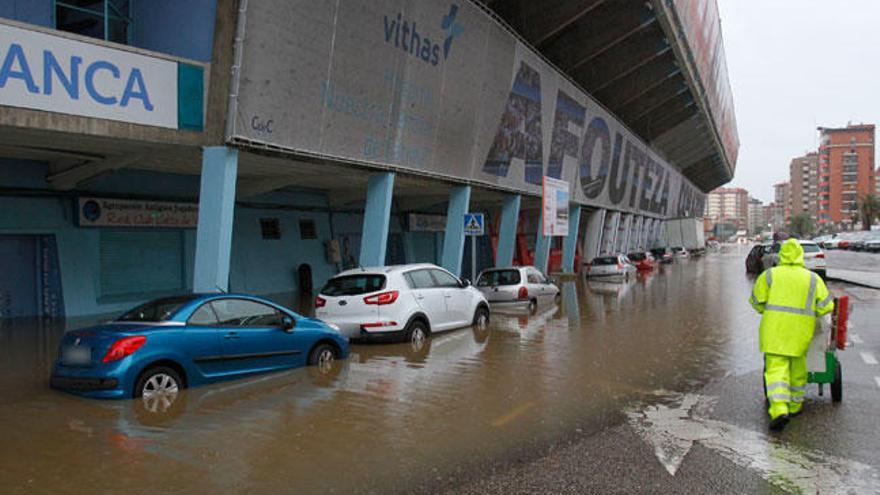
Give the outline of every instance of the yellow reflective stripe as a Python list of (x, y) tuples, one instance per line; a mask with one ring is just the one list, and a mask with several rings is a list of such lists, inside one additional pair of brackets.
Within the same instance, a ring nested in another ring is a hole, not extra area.
[(767, 304), (765, 307), (765, 311), (775, 311), (788, 313), (800, 315), (805, 316), (816, 316), (815, 312), (810, 309), (795, 308), (784, 306)]
[(790, 386), (790, 390), (793, 392), (798, 392), (803, 393), (805, 390), (805, 386)]
[(768, 399), (771, 401), (776, 401), (791, 402), (791, 396), (788, 394), (779, 393), (775, 394), (768, 394)]
[(779, 381), (781, 382), (775, 382), (767, 386), (768, 391), (775, 390), (773, 389), (779, 388), (783, 388), (787, 390), (790, 388), (788, 383)]
[(804, 397), (803, 395), (797, 396), (799, 395), (796, 395), (792, 397), (791, 402), (800, 403), (804, 401)]
[(817, 309), (822, 309), (826, 307), (829, 303), (833, 301), (833, 295), (829, 293), (829, 295), (824, 299), (817, 304)]
[(804, 307), (807, 309), (810, 309), (814, 300), (817, 283), (817, 276), (814, 272), (810, 272), (811, 277), (809, 290)]
[(766, 274), (765, 277), (768, 288), (772, 285), (772, 268), (766, 270)]

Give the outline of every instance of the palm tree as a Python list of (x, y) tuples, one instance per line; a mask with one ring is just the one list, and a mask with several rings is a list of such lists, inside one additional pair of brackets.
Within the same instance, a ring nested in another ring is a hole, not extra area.
[(872, 193), (865, 194), (858, 202), (856, 206), (858, 211), (861, 215), (863, 230), (870, 230), (876, 218), (880, 217), (880, 197)]

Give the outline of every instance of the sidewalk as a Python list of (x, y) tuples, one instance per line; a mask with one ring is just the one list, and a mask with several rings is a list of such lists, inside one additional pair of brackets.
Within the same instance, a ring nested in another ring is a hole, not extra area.
[(827, 279), (848, 283), (874, 289), (880, 289), (880, 272), (873, 272), (849, 270), (833, 268), (827, 269)]

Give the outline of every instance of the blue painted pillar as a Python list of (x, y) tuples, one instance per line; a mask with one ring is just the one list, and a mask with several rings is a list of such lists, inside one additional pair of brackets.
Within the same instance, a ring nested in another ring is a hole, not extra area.
[(579, 231), (581, 211), (581, 205), (570, 203), (569, 208), (569, 220), (568, 235), (564, 240), (563, 249), (562, 264), (561, 269), (563, 273), (574, 273), (574, 263), (577, 245), (580, 238)]
[(465, 239), (464, 224), (464, 214), (468, 213), (471, 190), (471, 186), (458, 186), (453, 188), (450, 197), (447, 212), (447, 219), (442, 256), (442, 266), (455, 275), (460, 276)]
[(549, 255), (549, 253), (553, 237), (543, 235), (543, 211), (540, 212), (541, 217), (538, 224), (538, 229), (535, 248), (534, 265), (538, 270), (547, 275)]
[(359, 262), (362, 267), (376, 267), (385, 265), (392, 199), (395, 175), (392, 171), (371, 175), (368, 180), (367, 196), (364, 214), (362, 236)]
[(512, 266), (516, 243), (517, 226), (521, 201), (521, 195), (510, 194), (504, 198), (496, 257), (495, 266), (500, 267)]
[(584, 260), (588, 262), (600, 255), (602, 243), (602, 238), (607, 210), (602, 209), (592, 211), (588, 216), (584, 253)]
[(199, 197), (199, 204), (193, 282), (193, 292), (224, 292), (228, 290), (232, 236), (236, 189), (238, 150), (224, 146), (203, 148), (202, 157), (202, 168)]

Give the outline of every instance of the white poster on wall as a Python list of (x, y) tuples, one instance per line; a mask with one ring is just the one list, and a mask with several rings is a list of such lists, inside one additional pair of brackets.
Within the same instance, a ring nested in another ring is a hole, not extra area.
[(0, 105), (106, 119), (139, 124), (172, 128), (178, 128), (177, 62), (143, 55), (51, 34), (0, 23)]
[(544, 236), (568, 236), (569, 211), (569, 183), (565, 181), (546, 176), (544, 176), (542, 189), (543, 233)]

